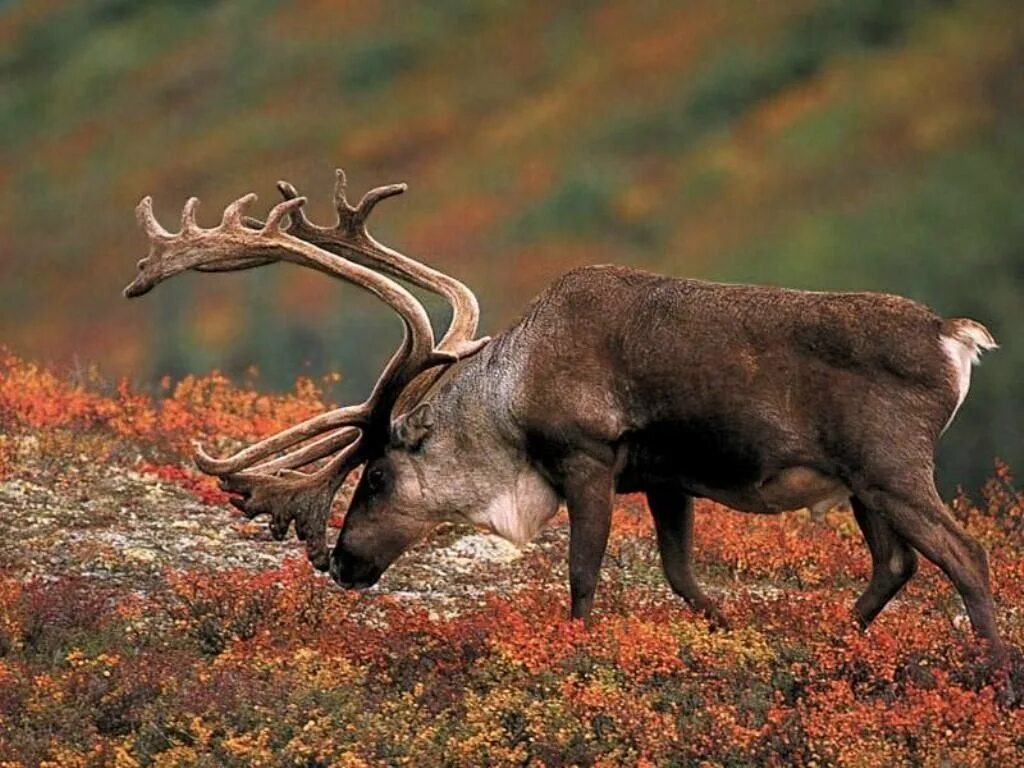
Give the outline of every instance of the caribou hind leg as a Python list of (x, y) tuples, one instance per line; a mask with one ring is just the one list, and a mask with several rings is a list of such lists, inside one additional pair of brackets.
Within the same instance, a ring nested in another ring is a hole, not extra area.
[(993, 654), (998, 658), (1005, 657), (1006, 649), (997, 628), (989, 578), (988, 558), (984, 548), (963, 529), (946, 509), (937, 491), (929, 468), (911, 477), (891, 478), (884, 483), (858, 483), (854, 493), (865, 506), (883, 516), (895, 533), (943, 571), (960, 594), (976, 634), (990, 642)]
[(660, 485), (646, 491), (648, 503), (655, 525), (657, 539), (663, 568), (666, 578), (673, 591), (684, 599), (691, 608), (704, 614), (716, 627), (728, 628), (728, 621), (711, 599), (703, 592), (696, 580), (692, 566), (693, 544), (693, 498), (677, 487), (670, 485)]
[(856, 519), (871, 553), (872, 563), (872, 575), (868, 586), (855, 604), (855, 613), (862, 627), (866, 628), (902, 588), (916, 572), (918, 563), (917, 554), (893, 529), (885, 518), (867, 508), (859, 498), (853, 497), (851, 501)]

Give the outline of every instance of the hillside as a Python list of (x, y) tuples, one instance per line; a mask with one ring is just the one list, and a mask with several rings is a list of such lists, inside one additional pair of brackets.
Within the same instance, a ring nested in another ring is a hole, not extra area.
[(95, 361), (105, 374), (152, 386), (162, 375), (259, 368), (267, 386), (285, 389), (298, 373), (343, 372), (335, 392), (350, 398), (364, 390), (397, 334), (397, 322), (358, 293), (282, 267), (229, 276), (188, 276), (136, 303), (119, 298), (143, 249), (131, 209), (148, 192), (169, 226), (188, 194), (203, 198), (202, 220), (213, 223), (228, 200), (253, 189), (269, 204), (277, 178), (288, 178), (310, 197), (314, 214), (327, 216), (332, 167), (343, 164), (355, 188), (406, 179), (411, 192), (377, 212), (374, 229), (382, 239), (465, 279), (481, 294), (486, 332), (498, 330), (555, 275), (573, 264), (615, 261), (682, 275), (778, 282), (800, 287), (881, 289), (911, 295), (950, 315), (971, 315), (989, 324), (1005, 348), (987, 360), (942, 452), (942, 483), (979, 485), (993, 455), (1024, 462), (1024, 413), (1018, 403), (1024, 348), (1012, 334), (1024, 325), (1024, 120), (1024, 13), (1007, 0), (714, 2), (553, 3), (453, 0), (429, 3), (255, 0), (239, 3), (46, 0), (0, 3), (0, 340), (24, 355), (73, 370), (77, 360)]
[[(817, 520), (804, 511), (778, 517), (744, 515), (701, 502), (696, 523), (698, 576), (733, 625), (714, 630), (670, 593), (660, 572), (650, 518), (641, 497), (621, 497), (590, 630), (567, 620), (567, 520), (560, 514), (536, 542), (520, 550), (467, 528), (445, 527), (405, 556), (367, 593), (343, 592), (307, 565), (297, 541), (273, 542), (260, 522), (243, 521), (217, 488), (185, 459), (190, 439), (225, 435), (223, 446), (255, 438), (322, 406), (318, 386), (301, 380), (288, 395), (270, 396), (216, 377), (171, 383), (156, 401), (123, 384), (107, 392), (93, 379), (74, 382), (5, 353), (0, 356), (0, 766), (92, 766), (439, 766), (684, 765), (759, 766), (1024, 765), (1024, 674), (993, 670), (971, 634), (960, 602), (944, 577), (928, 563), (866, 634), (855, 628), (850, 608), (870, 575), (868, 554), (849, 512), (834, 510)], [(1023, 495), (1001, 465), (976, 501), (954, 498), (951, 510), (989, 549), (1000, 625), (1008, 642), (1024, 644)]]

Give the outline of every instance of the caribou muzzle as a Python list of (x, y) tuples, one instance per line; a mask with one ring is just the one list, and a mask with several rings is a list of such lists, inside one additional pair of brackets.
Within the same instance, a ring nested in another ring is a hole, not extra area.
[(371, 560), (366, 560), (352, 553), (343, 552), (339, 545), (332, 553), (329, 568), (329, 572), (333, 580), (341, 587), (345, 589), (365, 589), (374, 585), (380, 578), (385, 569), (380, 567)]

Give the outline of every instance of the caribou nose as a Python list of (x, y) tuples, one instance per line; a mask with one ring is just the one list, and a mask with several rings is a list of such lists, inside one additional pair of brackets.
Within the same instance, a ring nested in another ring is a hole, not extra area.
[(374, 585), (378, 580), (382, 571), (372, 563), (353, 557), (348, 557), (332, 554), (328, 569), (330, 575), (334, 582), (344, 589), (365, 589)]
[(357, 584), (354, 578), (350, 568), (346, 568), (339, 558), (331, 555), (329, 565), (329, 573), (333, 581), (339, 586), (344, 589), (350, 589), (357, 588)]

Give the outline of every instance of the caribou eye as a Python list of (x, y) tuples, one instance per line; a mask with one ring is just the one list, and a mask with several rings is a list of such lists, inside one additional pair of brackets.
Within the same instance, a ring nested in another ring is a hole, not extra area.
[(386, 478), (386, 474), (383, 468), (379, 467), (374, 467), (368, 470), (367, 481), (369, 490), (373, 492), (377, 492), (383, 489)]

